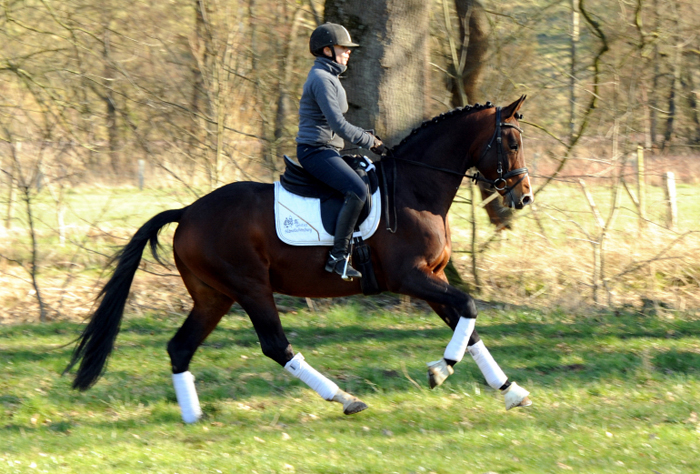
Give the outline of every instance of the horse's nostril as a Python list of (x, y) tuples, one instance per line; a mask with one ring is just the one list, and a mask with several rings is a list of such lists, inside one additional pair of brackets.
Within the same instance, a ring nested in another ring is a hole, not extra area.
[(532, 200), (531, 196), (527, 195), (523, 197), (521, 201), (524, 206), (527, 205), (529, 205), (532, 201)]

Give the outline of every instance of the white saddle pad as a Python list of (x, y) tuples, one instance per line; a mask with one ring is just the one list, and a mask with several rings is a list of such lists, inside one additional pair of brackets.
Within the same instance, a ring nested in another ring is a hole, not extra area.
[[(303, 197), (290, 193), (277, 180), (274, 184), (275, 196), (275, 220), (277, 235), (285, 243), (296, 246), (333, 246), (333, 236), (326, 232), (322, 222), (320, 206), (320, 199)], [(359, 226), (360, 232), (355, 232), (355, 236), (361, 235), (363, 239), (367, 239), (373, 235), (378, 227), (381, 214), (381, 201), (379, 188), (372, 196), (372, 206), (368, 218)]]

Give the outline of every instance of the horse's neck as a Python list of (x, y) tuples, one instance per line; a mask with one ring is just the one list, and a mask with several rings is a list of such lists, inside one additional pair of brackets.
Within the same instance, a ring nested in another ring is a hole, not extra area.
[[(444, 133), (436, 140), (442, 140), (442, 144), (439, 148), (425, 147), (399, 157), (397, 161), (397, 204), (420, 210), (427, 210), (434, 214), (445, 216), (449, 210), (456, 195), (463, 178), (462, 174), (466, 172), (467, 165), (464, 161), (467, 151), (472, 147), (473, 136), (467, 129), (458, 133)], [(421, 163), (429, 166), (422, 166), (408, 161)], [(442, 168), (443, 170), (433, 169)]]

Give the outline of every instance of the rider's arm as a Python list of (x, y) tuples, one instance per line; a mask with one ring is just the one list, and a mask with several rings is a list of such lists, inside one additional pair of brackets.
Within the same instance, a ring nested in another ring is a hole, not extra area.
[(349, 123), (344, 117), (339, 100), (340, 92), (337, 85), (331, 80), (327, 78), (320, 78), (312, 84), (314, 96), (318, 105), (325, 117), (331, 129), (343, 139), (364, 148), (369, 148), (374, 144), (374, 139), (372, 135), (366, 132), (361, 128)]

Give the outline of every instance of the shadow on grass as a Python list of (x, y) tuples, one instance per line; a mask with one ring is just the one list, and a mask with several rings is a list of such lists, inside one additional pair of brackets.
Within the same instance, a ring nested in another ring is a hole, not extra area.
[[(700, 354), (672, 345), (680, 338), (693, 338), (700, 335), (700, 321), (664, 321), (649, 317), (603, 315), (595, 320), (576, 321), (572, 323), (548, 322), (493, 323), (477, 329), (495, 358), (510, 378), (519, 381), (536, 380), (539, 385), (584, 384), (596, 383), (603, 379), (620, 380), (641, 375), (664, 378), (671, 376), (700, 377)], [(296, 350), (302, 351), (313, 365), (346, 389), (358, 395), (376, 392), (402, 392), (416, 390), (410, 378), (427, 388), (425, 362), (440, 357), (449, 338), (447, 327), (394, 329), (368, 328), (359, 321), (324, 327), (289, 324), (286, 329)], [(104, 378), (85, 394), (69, 389), (70, 375), (49, 389), (48, 396), (64, 402), (106, 405), (133, 402), (149, 405), (164, 400), (174, 401), (165, 345), (176, 329), (172, 322), (146, 318), (126, 318)], [(304, 385), (286, 374), (282, 368), (259, 353), (257, 337), (248, 322), (243, 328), (219, 327), (195, 355), (192, 365), (201, 399), (207, 401), (226, 399), (242, 400), (252, 397), (285, 393)], [(24, 325), (0, 329), (0, 340), (11, 341), (14, 336), (29, 340), (16, 346), (1, 343), (3, 358), (12, 364), (14, 373), (30, 372), (37, 365), (59, 373), (69, 360), (72, 347), (46, 351), (32, 350), (32, 344), (45, 344), (42, 338), (79, 332), (80, 325), (64, 323), (42, 325)], [(477, 367), (466, 357), (446, 384), (484, 383)], [(2, 397), (0, 402), (9, 405), (21, 403), (21, 399)]]

